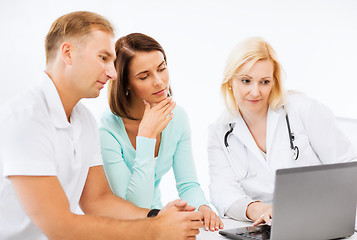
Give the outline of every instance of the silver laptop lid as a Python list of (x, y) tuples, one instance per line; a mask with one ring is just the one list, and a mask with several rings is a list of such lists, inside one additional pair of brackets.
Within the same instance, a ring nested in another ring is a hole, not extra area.
[(279, 169), (276, 173), (274, 198), (273, 203), (273, 213), (271, 235), (271, 239), (275, 240), (314, 239), (328, 239), (344, 237), (354, 234), (357, 194), (357, 162), (352, 162), (348, 163), (344, 163), (314, 166), (286, 169)]

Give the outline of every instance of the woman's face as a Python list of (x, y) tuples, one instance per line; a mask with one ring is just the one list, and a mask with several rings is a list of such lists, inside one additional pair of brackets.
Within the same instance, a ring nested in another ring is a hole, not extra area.
[(128, 87), (130, 94), (131, 100), (145, 100), (149, 103), (153, 104), (161, 101), (167, 97), (169, 88), (169, 75), (164, 58), (163, 54), (159, 51), (154, 50), (150, 52), (137, 52), (131, 61), (129, 65), (129, 82)]
[(242, 113), (251, 114), (256, 114), (265, 112), (268, 108), (269, 102), (268, 103), (269, 98), (274, 82), (273, 74), (274, 72), (274, 63), (270, 60), (259, 60), (249, 70), (246, 62), (232, 80), (232, 89), (235, 100), (237, 105), (239, 109)]

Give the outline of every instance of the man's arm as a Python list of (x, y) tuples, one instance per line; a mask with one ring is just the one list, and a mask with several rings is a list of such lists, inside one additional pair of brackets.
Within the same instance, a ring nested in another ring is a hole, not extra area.
[(149, 209), (140, 208), (130, 202), (123, 199), (114, 195), (111, 190), (108, 183), (102, 166), (90, 167), (84, 189), (80, 201), (80, 206), (82, 210), (85, 214), (104, 216), (120, 219), (142, 219), (146, 217)]
[[(176, 206), (172, 206), (157, 217), (151, 219), (129, 220), (120, 220), (108, 217), (88, 215), (77, 215), (71, 212), (67, 198), (56, 176), (41, 177), (35, 176), (10, 176), (10, 179), (21, 203), (25, 211), (32, 220), (44, 233), (50, 239), (117, 239), (119, 238), (124, 240), (129, 239), (194, 239), (194, 236), (198, 234), (198, 228), (202, 227), (202, 215), (198, 212), (186, 212)], [(137, 211), (136, 207), (133, 208), (129, 205), (119, 209), (124, 210), (124, 214), (140, 214), (144, 215), (148, 210), (141, 210)], [(92, 214), (100, 214), (100, 211), (93, 211), (90, 203), (87, 207)], [(124, 200), (118, 199), (118, 201), (125, 204)], [(123, 209), (129, 206), (129, 211)], [(120, 208), (120, 203), (116, 207)], [(107, 211), (111, 207), (108, 206)]]

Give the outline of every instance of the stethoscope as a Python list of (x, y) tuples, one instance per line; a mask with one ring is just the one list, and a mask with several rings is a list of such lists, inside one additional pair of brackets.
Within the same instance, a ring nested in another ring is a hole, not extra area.
[[(296, 146), (295, 146), (293, 142), (295, 139), (294, 133), (291, 132), (290, 124), (288, 115), (286, 112), (285, 118), (286, 120), (289, 137), (290, 143), (290, 147), (293, 154), (293, 159), (296, 161), (298, 159), (299, 155), (299, 148)], [(224, 143), (230, 155), (228, 140), (229, 135), (231, 134), (235, 126), (235, 123), (229, 123), (229, 125), (230, 129), (228, 130), (224, 136)]]

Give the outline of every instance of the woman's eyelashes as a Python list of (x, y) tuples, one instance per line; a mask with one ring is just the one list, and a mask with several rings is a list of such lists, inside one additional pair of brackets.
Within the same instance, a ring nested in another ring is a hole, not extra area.
[(247, 78), (243, 78), (242, 80), (241, 78), (241, 82), (245, 84), (249, 84), (251, 81), (251, 80)]
[(166, 66), (163, 66), (158, 69), (159, 72), (164, 72), (162, 71), (166, 70)]
[[(166, 70), (168, 68), (166, 66), (162, 66), (156, 70), (159, 72), (162, 72)], [(140, 80), (144, 80), (148, 78), (150, 75), (150, 73), (145, 74), (147, 75), (143, 75), (139, 77)]]
[(149, 74), (147, 74), (147, 75), (139, 77), (141, 79), (139, 80), (144, 80), (148, 78)]
[[(243, 84), (247, 84), (251, 83), (251, 80), (246, 78), (242, 78), (244, 79), (241, 79), (241, 81)], [(258, 82), (262, 84), (264, 85), (267, 85), (272, 81), (268, 80), (262, 80)]]

